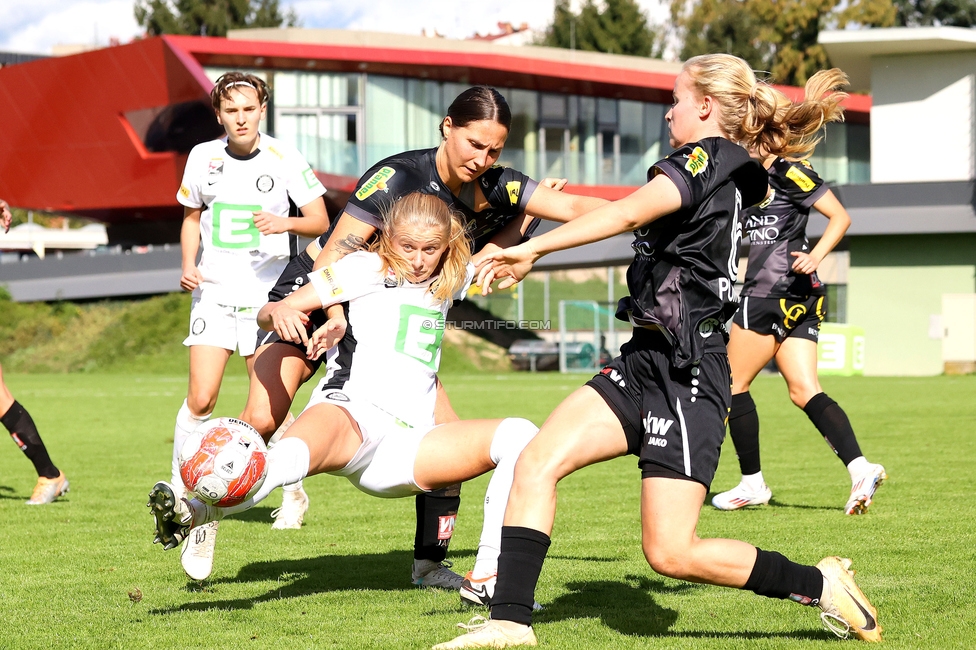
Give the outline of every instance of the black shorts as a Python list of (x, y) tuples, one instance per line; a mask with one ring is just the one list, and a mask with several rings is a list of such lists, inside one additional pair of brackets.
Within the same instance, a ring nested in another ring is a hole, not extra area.
[(621, 347), (621, 354), (587, 383), (601, 395), (618, 418), (627, 437), (629, 454), (638, 455), (643, 477), (660, 476), (697, 481), (708, 489), (716, 471), (731, 401), (731, 373), (723, 342), (719, 339), (707, 348), (701, 361), (681, 370), (670, 363), (670, 345), (662, 334), (635, 327), (633, 339)]
[(775, 336), (777, 342), (781, 343), (789, 337), (811, 340), (816, 344), (819, 340), (820, 326), (826, 315), (825, 295), (814, 295), (804, 299), (782, 298), (762, 298), (742, 296), (740, 306), (732, 321), (744, 329), (754, 331), (760, 334)]
[[(268, 302), (276, 302), (280, 301), (309, 282), (308, 275), (313, 270), (314, 260), (303, 250), (299, 255), (289, 261), (273, 288), (268, 293)], [(278, 343), (292, 346), (301, 350), (304, 356), (305, 346), (300, 343), (294, 343), (282, 340), (274, 331), (259, 330), (257, 346)], [(326, 322), (327, 318), (324, 310), (314, 310), (310, 315), (310, 320), (309, 335)], [(325, 355), (318, 360), (307, 362), (313, 365), (313, 373), (318, 370)]]

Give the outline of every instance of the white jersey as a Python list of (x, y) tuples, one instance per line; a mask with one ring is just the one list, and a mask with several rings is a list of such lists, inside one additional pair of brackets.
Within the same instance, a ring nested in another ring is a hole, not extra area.
[(283, 217), (288, 217), (289, 198), (298, 206), (306, 205), (326, 192), (303, 156), (293, 147), (262, 133), (256, 150), (246, 157), (231, 153), (226, 138), (198, 144), (189, 154), (177, 200), (188, 208), (202, 208), (200, 223), (202, 255), (198, 268), (204, 280), (194, 295), (206, 295), (206, 300), (229, 306), (256, 307), (267, 303), (267, 295), (287, 263), (292, 250), (288, 234), (261, 235), (254, 223), (253, 212), (264, 211)]
[[(312, 273), (309, 277), (324, 305), (347, 303), (347, 329), (336, 354), (329, 356), (326, 376), (315, 389), (333, 401), (357, 400), (370, 403), (410, 427), (428, 427), (434, 425), (434, 406), (436, 398), (436, 376), (441, 354), (440, 348), (450, 301), (436, 301), (429, 290), (434, 278), (418, 284), (405, 283), (399, 286), (392, 272), (382, 270), (382, 262), (376, 253), (354, 252), (328, 267)], [(468, 264), (467, 283), (451, 300), (462, 299), (473, 276), (473, 266)]]

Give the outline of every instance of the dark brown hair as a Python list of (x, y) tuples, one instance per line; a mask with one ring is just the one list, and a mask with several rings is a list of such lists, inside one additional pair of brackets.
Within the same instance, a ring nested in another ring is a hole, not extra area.
[(230, 100), (230, 90), (236, 87), (251, 87), (257, 94), (260, 104), (264, 105), (268, 103), (270, 96), (268, 87), (264, 80), (252, 74), (236, 71), (226, 73), (218, 78), (211, 92), (211, 99), (214, 110), (219, 112), (221, 100), (225, 99)]
[[(454, 126), (463, 127), (474, 121), (491, 120), (510, 130), (512, 119), (511, 110), (505, 98), (494, 88), (482, 85), (472, 87), (464, 91), (456, 97), (447, 110), (447, 117), (450, 117)], [(444, 136), (443, 119), (439, 128)]]

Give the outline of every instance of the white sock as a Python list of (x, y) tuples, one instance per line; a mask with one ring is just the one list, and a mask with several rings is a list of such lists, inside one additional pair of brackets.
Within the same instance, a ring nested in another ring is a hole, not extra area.
[(263, 484), (256, 494), (250, 499), (238, 505), (220, 509), (223, 516), (235, 514), (249, 509), (267, 497), (275, 488), (296, 483), (302, 480), (308, 473), (310, 461), (310, 453), (306, 443), (299, 438), (287, 438), (280, 441), (268, 452), (267, 461), (267, 475)]
[(751, 491), (756, 492), (760, 490), (764, 484), (764, 478), (761, 471), (754, 474), (748, 475), (742, 475), (741, 483)]
[(182, 480), (180, 472), (179, 453), (188, 436), (202, 423), (208, 420), (211, 414), (199, 417), (192, 415), (185, 399), (177, 414), (174, 435), (171, 469), (171, 483), (176, 487), (185, 491), (185, 487)]
[(868, 472), (870, 464), (864, 456), (859, 456), (850, 462), (847, 466), (849, 472), (853, 483), (862, 475)]
[(499, 423), (490, 447), (490, 458), (496, 465), (488, 485), (484, 505), (484, 522), (476, 560), (472, 573), (472, 578), (481, 579), (497, 573), (497, 563), (500, 552), (501, 529), (514, 476), (515, 465), (521, 452), (537, 433), (538, 428), (527, 420), (519, 418), (508, 418)]

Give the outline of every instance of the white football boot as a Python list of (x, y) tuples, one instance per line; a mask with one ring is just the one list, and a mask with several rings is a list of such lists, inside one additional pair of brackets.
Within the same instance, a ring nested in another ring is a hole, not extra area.
[(747, 506), (760, 505), (767, 505), (772, 495), (771, 491), (764, 482), (758, 490), (752, 488), (743, 481), (735, 487), (728, 491), (715, 495), (712, 500), (712, 505), (717, 508), (723, 510), (736, 510)]
[(439, 562), (423, 559), (414, 559), (412, 570), (412, 583), (419, 586), (448, 589), (456, 591), (460, 589), (464, 578), (451, 570), (452, 563), (448, 561)]
[(870, 464), (865, 472), (853, 479), (850, 496), (845, 507), (845, 514), (854, 515), (864, 514), (873, 501), (873, 497), (876, 491), (888, 477), (883, 466), (879, 464)]
[(201, 581), (206, 579), (212, 574), (216, 539), (219, 525), (219, 521), (212, 521), (189, 530), (181, 551), (181, 564), (187, 576), (194, 580)]
[(282, 491), (282, 505), (273, 511), (271, 516), (275, 519), (272, 528), (276, 530), (291, 529), (300, 529), (303, 524), (305, 514), (309, 506), (309, 497), (301, 487), (298, 491)]

